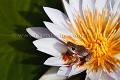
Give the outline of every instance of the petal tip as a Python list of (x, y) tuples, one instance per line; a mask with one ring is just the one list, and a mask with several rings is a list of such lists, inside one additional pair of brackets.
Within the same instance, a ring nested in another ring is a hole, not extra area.
[(31, 28), (26, 28), (26, 30), (29, 34), (31, 32)]
[(36, 41), (33, 41), (33, 43), (38, 49), (38, 43), (37, 45), (38, 40), (34, 40)]
[(49, 7), (44, 7), (43, 5), (43, 9), (45, 10)]
[(42, 64), (51, 66), (50, 62), (47, 60)]

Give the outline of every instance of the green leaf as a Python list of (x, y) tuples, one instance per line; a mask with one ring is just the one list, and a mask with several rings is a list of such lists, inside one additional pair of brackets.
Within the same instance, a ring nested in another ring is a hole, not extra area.
[(34, 40), (36, 39), (31, 38), (26, 31), (27, 26), (28, 27), (39, 26), (44, 27), (43, 20), (50, 21), (49, 19), (43, 10), (42, 6), (48, 6), (60, 9), (63, 9), (59, 6), (61, 6), (60, 0), (20, 0), (0, 0), (0, 47), (0, 80), (38, 80), (39, 77), (43, 75), (48, 68), (48, 67), (43, 65), (43, 63), (49, 56), (36, 50), (36, 49), (32, 43), (33, 39)]
[[(48, 68), (48, 67), (43, 65), (43, 62), (49, 57), (48, 55), (41, 52), (37, 51), (35, 47), (32, 43), (35, 39), (31, 38), (26, 31), (26, 28), (36, 26), (45, 27), (45, 24), (44, 26), (43, 21), (50, 21), (46, 14), (45, 13), (42, 7), (45, 6), (56, 8), (60, 10), (63, 10), (61, 0), (0, 0), (0, 47), (0, 80), (38, 80), (40, 76), (41, 76), (45, 73)], [(77, 79), (79, 80), (79, 78)]]

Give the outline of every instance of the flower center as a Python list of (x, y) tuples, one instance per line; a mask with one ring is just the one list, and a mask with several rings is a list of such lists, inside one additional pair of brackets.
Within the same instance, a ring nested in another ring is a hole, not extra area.
[(115, 55), (120, 53), (120, 36), (116, 37), (116, 36), (120, 30), (120, 23), (119, 18), (117, 12), (114, 16), (111, 12), (110, 15), (107, 15), (107, 11), (105, 8), (102, 13), (103, 14), (99, 14), (97, 10), (94, 11), (94, 17), (93, 14), (90, 10), (86, 11), (85, 10), (83, 14), (84, 18), (84, 19), (78, 14), (80, 13), (75, 14), (77, 15), (74, 20), (75, 26), (72, 25), (74, 24), (69, 23), (71, 31), (72, 31), (75, 36), (66, 35), (64, 36), (67, 36), (62, 39), (66, 42), (71, 42), (78, 45), (82, 45), (87, 48), (88, 48), (88, 53), (92, 53), (94, 54), (92, 58), (86, 63), (85, 64), (89, 65), (89, 69), (90, 71), (93, 70), (97, 71), (100, 68), (105, 69), (110, 72), (110, 71), (114, 71), (114, 69), (120, 65), (120, 60), (119, 60), (114, 57)]
[(109, 53), (108, 44), (106, 39), (101, 36), (100, 38), (100, 35), (98, 39), (95, 39), (88, 44), (88, 49), (89, 47), (88, 53), (94, 53), (94, 57), (100, 57)]

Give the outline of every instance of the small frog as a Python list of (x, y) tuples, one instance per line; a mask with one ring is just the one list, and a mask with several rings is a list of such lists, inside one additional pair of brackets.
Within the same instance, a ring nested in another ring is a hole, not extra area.
[(80, 59), (81, 62), (81, 60), (85, 62), (86, 62), (90, 60), (93, 54), (94, 53), (88, 53), (87, 49), (82, 45), (77, 45), (71, 42), (67, 42), (66, 46), (68, 47), (68, 52), (72, 55), (77, 54)]

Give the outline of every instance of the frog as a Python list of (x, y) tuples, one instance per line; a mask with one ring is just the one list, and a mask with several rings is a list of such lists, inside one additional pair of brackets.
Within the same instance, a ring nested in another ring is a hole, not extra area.
[(86, 62), (90, 60), (93, 55), (93, 53), (88, 53), (88, 48), (86, 48), (82, 45), (77, 45), (71, 42), (67, 42), (66, 47), (67, 45), (68, 51), (68, 53), (79, 59), (79, 61), (81, 61)]

